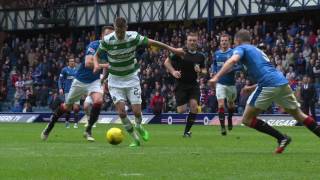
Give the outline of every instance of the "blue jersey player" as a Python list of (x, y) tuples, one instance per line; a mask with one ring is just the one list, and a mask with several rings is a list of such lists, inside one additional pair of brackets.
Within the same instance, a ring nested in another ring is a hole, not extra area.
[[(65, 103), (60, 106), (53, 114), (48, 125), (41, 134), (41, 139), (45, 140), (48, 138), (49, 134), (53, 128), (55, 123), (65, 112), (70, 111), (74, 103), (80, 100), (81, 97), (85, 95), (90, 95), (93, 103), (92, 108), (90, 114), (88, 126), (87, 126), (85, 131), (84, 136), (88, 141), (96, 141), (92, 136), (92, 128), (93, 124), (97, 121), (99, 116), (101, 107), (103, 100), (102, 96), (103, 94), (103, 90), (101, 86), (100, 77), (100, 73), (93, 73), (93, 58), (100, 44), (100, 41), (93, 41), (87, 46), (86, 50), (86, 54), (84, 62), (82, 62), (79, 68), (76, 73), (74, 81), (73, 81)], [(113, 27), (109, 26), (104, 26), (102, 30), (101, 38), (110, 33), (113, 32)], [(107, 60), (107, 55), (103, 53), (100, 57), (101, 60)], [(108, 64), (103, 65), (102, 63), (101, 67), (106, 68)]]
[[(68, 66), (64, 67), (61, 71), (58, 82), (59, 90), (60, 95), (64, 95), (65, 99), (66, 100), (71, 87), (71, 85), (75, 77), (77, 70), (77, 69), (75, 66), (75, 62), (74, 58), (69, 58), (68, 62)], [(79, 113), (80, 107), (80, 100), (76, 102), (75, 102), (73, 106), (74, 115), (74, 119), (75, 125), (74, 123), (74, 128), (78, 128)], [(69, 125), (70, 112), (72, 111), (68, 111), (67, 113), (66, 111), (66, 126), (67, 128), (71, 127)]]
[[(237, 69), (236, 65), (235, 68), (220, 78), (216, 86), (216, 94), (218, 102), (218, 114), (221, 127), (221, 132), (222, 136), (227, 134), (225, 127), (225, 115), (224, 111), (225, 107), (225, 99), (227, 100), (228, 106), (228, 126), (229, 132), (233, 127), (232, 122), (232, 118), (234, 110), (234, 102), (236, 98), (237, 94), (237, 91), (235, 85), (235, 72)], [(213, 75), (217, 73), (222, 67), (228, 58), (229, 59), (232, 55), (233, 51), (230, 47), (230, 40), (229, 35), (225, 34), (220, 37), (220, 50), (216, 51), (213, 57), (212, 72)]]
[(237, 46), (234, 50), (232, 57), (228, 59), (221, 69), (209, 82), (211, 85), (215, 85), (223, 75), (230, 71), (237, 62), (241, 62), (246, 68), (250, 77), (257, 82), (257, 86), (255, 90), (248, 99), (244, 114), (242, 120), (245, 125), (267, 134), (277, 139), (278, 145), (274, 153), (282, 153), (286, 147), (291, 142), (291, 138), (283, 134), (269, 125), (265, 122), (257, 117), (261, 111), (266, 109), (274, 102), (281, 106), (285, 111), (293, 116), (297, 121), (302, 123), (311, 131), (315, 134), (320, 137), (320, 128), (312, 117), (307, 115), (302, 112), (296, 99), (288, 83), (288, 80), (284, 77), (282, 73), (278, 71), (274, 68), (266, 54), (254, 46), (250, 45), (250, 41), (251, 39), (249, 31), (245, 30), (241, 30), (236, 33), (234, 40)]

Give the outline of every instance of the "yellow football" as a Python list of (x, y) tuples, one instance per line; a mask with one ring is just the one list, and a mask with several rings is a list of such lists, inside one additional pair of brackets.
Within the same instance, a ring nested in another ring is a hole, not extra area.
[(106, 133), (106, 138), (109, 143), (113, 145), (115, 145), (119, 144), (123, 141), (124, 137), (122, 130), (118, 128), (112, 127), (114, 128), (110, 128)]

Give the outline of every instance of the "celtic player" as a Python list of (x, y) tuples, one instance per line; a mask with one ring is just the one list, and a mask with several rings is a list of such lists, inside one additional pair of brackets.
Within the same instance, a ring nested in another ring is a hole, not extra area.
[[(127, 21), (122, 17), (118, 17), (115, 19), (114, 26), (115, 32), (112, 33), (104, 37), (94, 58), (94, 72), (98, 72), (99, 68), (99, 53), (107, 52), (108, 56), (109, 68), (108, 85), (110, 93), (118, 114), (126, 130), (133, 138), (134, 142), (130, 144), (130, 147), (140, 146), (140, 142), (137, 131), (145, 142), (149, 139), (149, 134), (141, 125), (142, 120), (141, 107), (141, 93), (140, 80), (138, 74), (139, 70), (139, 66), (135, 57), (136, 50), (138, 46), (155, 46), (166, 49), (177, 54), (183, 54), (182, 50), (174, 48), (163, 43), (153, 40), (141, 35), (134, 31), (127, 31)], [(135, 118), (135, 128), (127, 116), (125, 108), (125, 103), (128, 99), (130, 101)]]

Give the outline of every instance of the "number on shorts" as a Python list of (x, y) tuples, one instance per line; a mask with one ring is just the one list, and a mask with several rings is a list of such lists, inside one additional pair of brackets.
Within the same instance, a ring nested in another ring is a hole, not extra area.
[(136, 96), (140, 96), (140, 92), (138, 87), (137, 89), (135, 86), (134, 91), (134, 93), (132, 93)]

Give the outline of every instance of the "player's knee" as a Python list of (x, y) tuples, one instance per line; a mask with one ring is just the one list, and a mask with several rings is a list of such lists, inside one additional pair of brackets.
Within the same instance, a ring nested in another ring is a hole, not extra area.
[(75, 106), (73, 110), (75, 112), (73, 113), (78, 113), (80, 110), (79, 106)]
[(256, 121), (257, 118), (255, 117), (251, 117), (253, 118), (243, 118), (243, 120), (242, 121), (244, 125), (252, 128), (255, 127)]
[(100, 109), (102, 105), (102, 102), (96, 102), (94, 103), (93, 103), (92, 107), (98, 109)]

